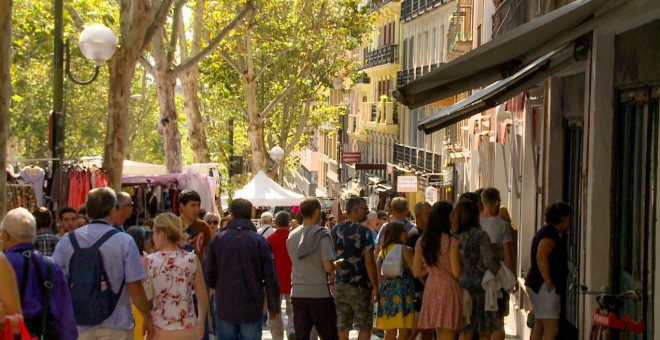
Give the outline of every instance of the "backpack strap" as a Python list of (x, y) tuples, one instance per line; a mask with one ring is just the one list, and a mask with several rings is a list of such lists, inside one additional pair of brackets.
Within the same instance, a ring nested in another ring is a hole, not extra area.
[(73, 232), (69, 232), (68, 235), (74, 251), (77, 251), (81, 249), (75, 235), (75, 231), (71, 231)]
[(46, 267), (46, 276), (45, 281), (39, 263), (33, 253), (32, 260), (34, 266), (37, 273), (38, 283), (39, 281), (42, 291), (43, 298), (42, 305), (42, 310), (41, 331), (42, 336), (46, 334), (47, 328), (47, 322), (48, 316), (50, 312), (50, 297), (53, 286), (52, 281), (52, 264), (50, 259), (46, 257), (42, 256), (41, 258), (44, 263)]
[(26, 293), (29, 276), (29, 268), (30, 258), (32, 257), (32, 253), (28, 250), (22, 252), (23, 258), (23, 268), (22, 279), (20, 289), (20, 293), (19, 298), (20, 296), (21, 306), (24, 302), (25, 295)]
[(100, 248), (102, 244), (106, 242), (109, 238), (113, 236), (114, 234), (119, 233), (119, 231), (113, 228), (114, 229), (110, 230), (103, 235), (103, 236), (92, 245), (93, 248)]
[(43, 299), (42, 306), (41, 334), (43, 337), (47, 330), (47, 321), (50, 310), (50, 297), (53, 286), (52, 281), (52, 262), (48, 257), (40, 256), (46, 267), (46, 278), (44, 279), (42, 270), (40, 264), (34, 251), (27, 250), (22, 253), (24, 257), (23, 273), (22, 277), (20, 297), (21, 299), (21, 303), (24, 303), (24, 299), (27, 287), (27, 282), (29, 278), (29, 263), (32, 262), (36, 272), (38, 282), (41, 289)]

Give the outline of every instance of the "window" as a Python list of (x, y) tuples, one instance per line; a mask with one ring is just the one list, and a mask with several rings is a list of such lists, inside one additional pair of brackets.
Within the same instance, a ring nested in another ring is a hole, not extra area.
[(410, 38), (409, 48), (409, 52), (408, 63), (409, 63), (408, 67), (409, 69), (414, 67), (414, 36)]
[(417, 147), (418, 134), (417, 125), (419, 118), (418, 113), (419, 115), (419, 109), (412, 109), (414, 110), (410, 110), (410, 130), (409, 128), (410, 134), (410, 139), (409, 144), (413, 147)]
[(402, 62), (401, 64), (403, 69), (406, 69), (407, 65), (407, 46), (408, 44), (407, 39), (404, 39), (403, 43), (402, 56)]

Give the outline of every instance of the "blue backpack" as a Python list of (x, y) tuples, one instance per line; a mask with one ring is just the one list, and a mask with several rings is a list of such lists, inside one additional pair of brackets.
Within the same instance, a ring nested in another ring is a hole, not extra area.
[(123, 280), (117, 294), (113, 290), (109, 278), (104, 267), (101, 253), (99, 249), (103, 243), (119, 231), (113, 229), (104, 234), (98, 241), (88, 248), (80, 248), (74, 232), (68, 233), (74, 250), (69, 263), (69, 274), (68, 279), (75, 320), (78, 326), (93, 326), (98, 325), (111, 316), (116, 307), (125, 284)]

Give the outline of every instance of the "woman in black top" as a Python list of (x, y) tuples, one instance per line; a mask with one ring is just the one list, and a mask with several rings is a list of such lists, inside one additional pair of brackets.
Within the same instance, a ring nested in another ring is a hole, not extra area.
[(547, 206), (545, 210), (545, 217), (546, 223), (536, 234), (532, 241), (531, 252), (531, 267), (526, 279), (526, 284), (531, 302), (534, 309), (535, 322), (531, 337), (532, 340), (541, 339), (555, 339), (558, 334), (562, 308), (565, 300), (568, 269), (567, 248), (560, 234), (568, 230), (572, 222), (572, 207), (566, 203), (558, 202)]

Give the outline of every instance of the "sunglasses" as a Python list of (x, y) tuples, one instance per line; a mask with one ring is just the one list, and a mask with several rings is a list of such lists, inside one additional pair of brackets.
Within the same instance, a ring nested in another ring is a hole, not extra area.
[(219, 221), (217, 220), (212, 220), (207, 222), (209, 223), (207, 224), (211, 224), (218, 225), (219, 223)]

